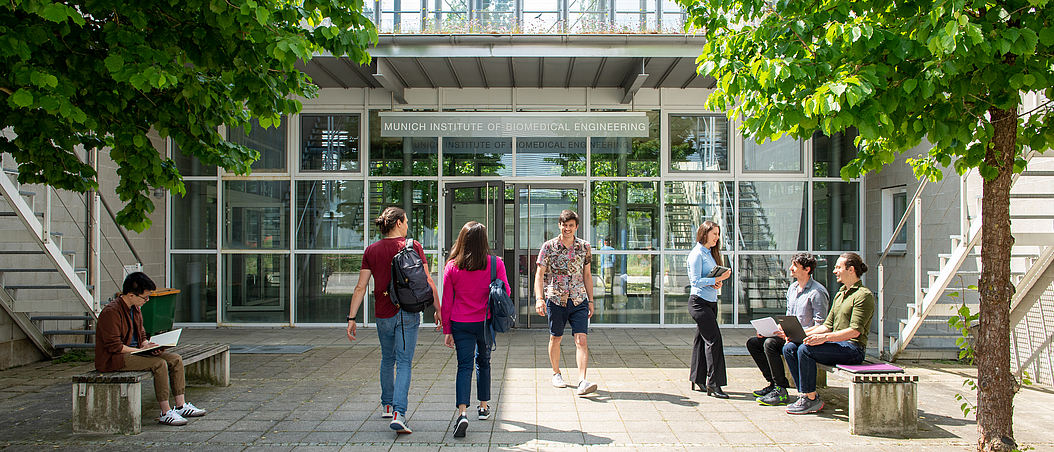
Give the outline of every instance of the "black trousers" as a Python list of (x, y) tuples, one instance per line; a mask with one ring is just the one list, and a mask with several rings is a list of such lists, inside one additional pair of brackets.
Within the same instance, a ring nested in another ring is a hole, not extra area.
[(768, 382), (784, 388), (791, 387), (787, 379), (783, 359), (782, 349), (786, 342), (782, 338), (776, 337), (761, 338), (756, 336), (749, 339), (746, 343), (746, 347), (752, 357), (765, 378)]
[[(701, 386), (719, 387), (727, 385), (726, 367), (721, 334), (717, 319), (718, 306), (716, 302), (709, 302), (695, 295), (691, 295), (689, 299), (689, 313), (696, 322), (697, 327), (694, 339), (690, 371), (690, 380)], [(705, 369), (705, 373), (700, 372)]]

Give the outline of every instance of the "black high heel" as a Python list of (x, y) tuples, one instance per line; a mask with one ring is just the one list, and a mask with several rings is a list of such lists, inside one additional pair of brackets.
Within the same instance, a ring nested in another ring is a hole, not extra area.
[(703, 386), (700, 385), (694, 382), (691, 382), (691, 390), (698, 392), (703, 392)]
[(707, 386), (707, 395), (713, 397), (721, 399), (729, 399), (729, 395), (722, 390), (720, 386)]

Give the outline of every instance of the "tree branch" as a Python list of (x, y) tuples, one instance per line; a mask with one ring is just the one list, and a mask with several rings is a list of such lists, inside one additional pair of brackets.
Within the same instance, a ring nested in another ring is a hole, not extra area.
[(0, 91), (4, 91), (3, 92), (8, 94), (9, 95), (13, 95), (13, 91), (6, 87), (0, 87)]

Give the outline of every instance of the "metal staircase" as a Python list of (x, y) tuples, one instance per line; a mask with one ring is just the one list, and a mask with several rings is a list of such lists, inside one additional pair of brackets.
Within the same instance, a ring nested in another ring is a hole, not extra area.
[(86, 270), (76, 270), (70, 260), (74, 253), (62, 249), (62, 234), (51, 230), (51, 203), (53, 195), (50, 188), (45, 188), (43, 212), (36, 212), (37, 193), (19, 188), (13, 180), (18, 171), (5, 169), (0, 181), (0, 192), (4, 204), (0, 214), (4, 227), (0, 253), (4, 263), (0, 265), (0, 305), (21, 329), (46, 356), (55, 356), (61, 349), (86, 347), (92, 344), (59, 342), (72, 336), (92, 336), (94, 332), (93, 324), (96, 317), (94, 298), (90, 288), (80, 277)]
[[(1011, 190), (1010, 215), (1015, 244), (1011, 252), (1011, 281), (1017, 289), (1012, 302), (1011, 325), (1013, 329), (1049, 287), (1054, 277), (1054, 267), (1049, 266), (1054, 259), (1054, 234), (1050, 225), (1054, 218), (1054, 155), (1046, 156), (1032, 151), (1027, 157), (1029, 170), (1015, 176)], [(939, 254), (939, 270), (927, 272), (926, 284), (918, 284), (917, 302), (907, 304), (908, 318), (900, 320), (898, 334), (890, 338), (890, 359), (894, 360), (901, 356), (913, 339), (924, 337), (949, 342), (949, 348), (954, 347), (953, 339), (960, 336), (957, 332), (941, 332), (941, 326), (965, 304), (973, 312), (977, 312), (979, 305), (976, 284), (980, 274), (980, 247), (982, 242), (981, 215), (970, 219), (967, 236), (951, 236), (951, 254)]]

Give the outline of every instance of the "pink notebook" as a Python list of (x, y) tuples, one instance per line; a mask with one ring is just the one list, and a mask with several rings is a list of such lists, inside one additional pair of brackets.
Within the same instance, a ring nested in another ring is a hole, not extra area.
[(867, 364), (851, 365), (839, 364), (835, 367), (854, 373), (901, 373), (905, 371), (902, 368), (884, 363), (879, 363), (875, 364)]

